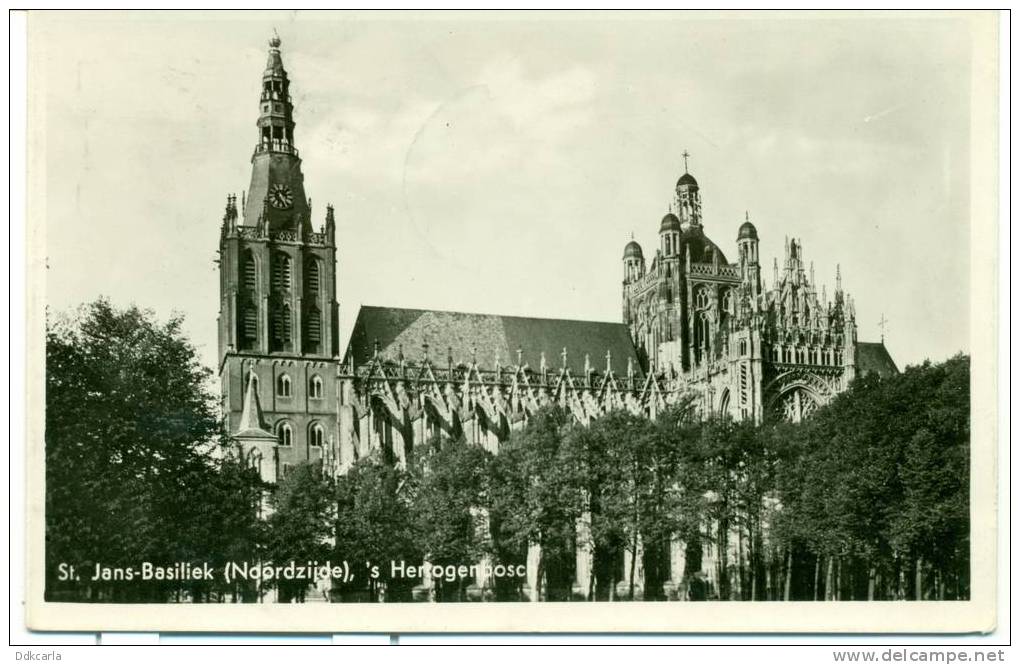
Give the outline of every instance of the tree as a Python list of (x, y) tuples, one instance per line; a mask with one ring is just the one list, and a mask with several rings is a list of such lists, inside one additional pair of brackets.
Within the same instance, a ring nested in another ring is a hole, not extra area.
[[(331, 541), (333, 535), (335, 505), (333, 480), (322, 472), (321, 464), (312, 462), (297, 465), (278, 483), (270, 498), (271, 512), (267, 521), (268, 536), (263, 562), (284, 567), (292, 562), (299, 566), (326, 562), (332, 552)], [(306, 580), (277, 579), (266, 581), (265, 586), (279, 589), (279, 602), (304, 602), (310, 582)]]
[(585, 544), (592, 548), (591, 580), (578, 580), (588, 585), (589, 598), (607, 600), (615, 598), (617, 582), (621, 581), (620, 570), (625, 550), (634, 553), (638, 526), (635, 511), (634, 485), (629, 462), (634, 442), (643, 435), (647, 435), (647, 421), (624, 411), (615, 411), (593, 421), (587, 428), (575, 428), (570, 431), (568, 445), (582, 461), (578, 481), (588, 511), (589, 527), (589, 541)]
[(873, 375), (862, 377), (804, 423), (774, 429), (771, 441), (784, 461), (776, 481), (782, 506), (776, 526), (790, 547), (805, 546), (815, 558), (810, 584), (798, 584), (801, 594), (811, 598), (851, 599), (968, 597), (969, 593), (969, 492), (969, 362), (963, 355), (941, 364), (907, 368), (902, 374), (883, 378)]
[(614, 594), (619, 560), (625, 550), (630, 554), (630, 568), (623, 571), (628, 583), (628, 597), (633, 598), (635, 593), (637, 561), (640, 557), (644, 570), (644, 598), (649, 601), (665, 599), (663, 584), (670, 575), (669, 565), (672, 540), (682, 532), (686, 532), (692, 518), (690, 496), (691, 480), (685, 477), (684, 454), (688, 453), (692, 421), (689, 401), (662, 412), (656, 422), (624, 411), (614, 411), (594, 420), (587, 429), (573, 432), (572, 446), (585, 461), (583, 474), (589, 505), (595, 565), (596, 597), (609, 598)]
[(639, 529), (643, 544), (645, 580), (644, 600), (666, 600), (663, 584), (671, 575), (670, 558), (673, 539), (685, 539), (689, 544), (688, 552), (700, 566), (701, 526), (704, 514), (703, 483), (705, 479), (698, 448), (698, 442), (701, 426), (696, 419), (693, 399), (685, 398), (661, 412), (646, 432), (636, 438), (637, 445), (631, 451), (636, 467), (643, 473), (638, 477)]
[(363, 597), (372, 602), (378, 600), (381, 589), (385, 588), (385, 601), (390, 602), (411, 600), (410, 591), (419, 581), (391, 575), (393, 563), (403, 563), (407, 569), (420, 565), (422, 557), (421, 540), (412, 505), (414, 480), (408, 472), (389, 464), (382, 464), (374, 458), (363, 458), (354, 464), (336, 483), (335, 560), (348, 560), (355, 572), (353, 581), (340, 586), (345, 600)]
[[(412, 506), (422, 549), (431, 565), (460, 567), (476, 565), (492, 551), (489, 538), (487, 473), (490, 466), (491, 454), (479, 446), (469, 445), (462, 440), (450, 440), (437, 445), (421, 447), (414, 461), (414, 473), (417, 483)], [(453, 579), (445, 576), (434, 579), (437, 600), (463, 601), (467, 599), (468, 578), (459, 574)]]
[[(213, 568), (221, 569), (231, 562), (256, 562), (266, 537), (266, 524), (260, 517), (260, 505), (267, 488), (262, 482), (256, 469), (244, 465), (237, 455), (228, 454), (216, 460), (210, 473), (203, 473), (192, 482), (182, 479), (180, 493), (192, 493), (201, 498), (197, 512), (189, 524), (193, 530), (188, 539), (203, 544), (204, 557)], [(229, 595), (231, 601), (257, 602), (255, 581), (235, 579), (230, 585), (217, 575), (209, 590)]]
[(493, 489), (493, 512), (498, 513), (500, 532), (499, 541), (502, 547), (514, 546), (520, 552), (534, 543), (542, 548), (535, 579), (545, 584), (547, 600), (570, 600), (575, 567), (575, 542), (577, 521), (585, 512), (584, 492), (586, 488), (583, 456), (576, 446), (570, 445), (569, 433), (578, 426), (564, 409), (556, 406), (542, 408), (532, 416), (525, 427), (512, 435), (497, 457), (497, 463), (502, 469), (499, 476), (517, 479), (503, 487)]
[(900, 558), (908, 557), (913, 563), (913, 597), (918, 600), (927, 599), (964, 598), (969, 597), (969, 510), (970, 370), (968, 357), (958, 355), (939, 365), (926, 364), (907, 369), (896, 388), (913, 402), (907, 416), (909, 423), (899, 434), (903, 452), (898, 469), (898, 478), (903, 487), (900, 507), (888, 515), (890, 546)]
[[(216, 543), (196, 523), (196, 515), (206, 515), (215, 523), (233, 525), (222, 534), (250, 544), (257, 536), (250, 520), (232, 520), (206, 503), (209, 492), (222, 496), (226, 505), (247, 507), (254, 482), (251, 477), (223, 475), (214, 400), (208, 390), (211, 372), (199, 363), (195, 349), (183, 333), (181, 316), (161, 324), (152, 314), (132, 306), (120, 311), (101, 298), (71, 314), (47, 319), (46, 428), (46, 523), (47, 599), (158, 603), (189, 591), (193, 600), (208, 599), (212, 588), (176, 582), (89, 580), (94, 566), (137, 567), (144, 561), (167, 566), (180, 562), (199, 564), (214, 559)], [(72, 564), (83, 573), (81, 582), (56, 580), (59, 563)]]
[(770, 531), (769, 538), (783, 553), (781, 599), (815, 599), (818, 558), (807, 546), (817, 540), (807, 520), (803, 498), (807, 487), (817, 478), (808, 461), (811, 437), (807, 435), (815, 418), (802, 423), (796, 424), (787, 421), (769, 422), (759, 429), (758, 434), (764, 448), (771, 453), (775, 472), (770, 493), (775, 502), (769, 514)]

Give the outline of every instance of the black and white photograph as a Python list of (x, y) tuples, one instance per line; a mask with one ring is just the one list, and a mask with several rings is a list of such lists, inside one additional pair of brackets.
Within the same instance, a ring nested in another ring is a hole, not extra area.
[(992, 12), (54, 12), (28, 15), (29, 288), (40, 330), (29, 429), (29, 626), (48, 629), (239, 628), (259, 630), (396, 629), (634, 631), (980, 631), (994, 628), (997, 575), (995, 362), (996, 158), (982, 119), (995, 117), (998, 16)]

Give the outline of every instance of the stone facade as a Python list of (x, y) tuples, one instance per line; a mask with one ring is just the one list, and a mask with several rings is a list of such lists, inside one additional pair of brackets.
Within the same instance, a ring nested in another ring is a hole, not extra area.
[[(726, 414), (734, 418), (761, 420), (774, 415), (799, 420), (846, 388), (858, 372), (857, 332), (852, 299), (843, 292), (837, 265), (833, 300), (816, 287), (813, 264), (805, 264), (801, 242), (786, 238), (783, 270), (774, 261), (772, 287), (767, 289), (762, 277), (757, 228), (747, 219), (739, 227), (736, 240), (737, 262), (731, 263), (705, 233), (699, 186), (692, 174), (684, 173), (677, 182), (672, 211), (664, 216), (659, 227), (660, 245), (648, 267), (641, 247), (633, 240), (625, 246), (623, 258), (623, 318), (629, 328), (646, 372), (667, 376), (670, 389), (685, 388), (699, 394), (704, 413)], [(867, 353), (884, 353), (884, 346), (868, 345)]]
[(275, 481), (294, 464), (322, 458), (325, 450), (337, 443), (337, 400), (338, 310), (335, 277), (336, 247), (333, 209), (327, 206), (324, 224), (316, 233), (310, 223), (311, 202), (305, 198), (299, 153), (294, 146), (294, 126), (287, 74), (283, 67), (278, 39), (272, 40), (259, 103), (258, 140), (252, 159), (252, 176), (247, 199), (242, 195), (240, 211), (235, 196), (229, 194), (222, 222), (219, 249), (220, 294), (219, 331), (219, 371), (225, 428), (230, 433), (252, 432), (252, 421), (242, 422), (247, 388), (254, 390), (260, 429), (271, 433), (279, 442), (260, 462), (266, 480)]

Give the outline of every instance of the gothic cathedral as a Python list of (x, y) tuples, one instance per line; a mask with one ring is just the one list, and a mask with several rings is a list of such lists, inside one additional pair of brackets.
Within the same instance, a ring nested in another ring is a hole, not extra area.
[(687, 171), (677, 180), (672, 208), (659, 225), (659, 245), (649, 265), (637, 242), (627, 243), (623, 257), (623, 323), (517, 317), (383, 307), (360, 307), (347, 348), (340, 354), (336, 292), (336, 240), (333, 208), (327, 205), (321, 228), (313, 229), (311, 201), (304, 190), (287, 73), (282, 64), (279, 38), (272, 39), (262, 82), (251, 181), (238, 209), (236, 197), (228, 195), (220, 241), (219, 371), (225, 428), (269, 483), (281, 479), (294, 464), (318, 460), (332, 473), (343, 473), (355, 460), (372, 454), (400, 465), (411, 449), (433, 437), (461, 438), (494, 451), (540, 407), (557, 403), (584, 425), (610, 410), (623, 409), (652, 418), (671, 403), (694, 395), (704, 415), (723, 415), (739, 419), (804, 418), (864, 372), (897, 372), (883, 344), (858, 342), (852, 298), (842, 291), (838, 266), (832, 301), (816, 285), (813, 265), (805, 265), (800, 241), (787, 240), (782, 271), (774, 261), (770, 287), (762, 279), (757, 228), (746, 219), (737, 231), (735, 264), (707, 237), (699, 182)]

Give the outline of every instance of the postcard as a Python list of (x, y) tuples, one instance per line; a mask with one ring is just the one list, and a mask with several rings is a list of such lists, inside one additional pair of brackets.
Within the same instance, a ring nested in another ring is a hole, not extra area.
[(304, 632), (980, 632), (994, 629), (997, 589), (995, 355), (997, 240), (997, 15), (992, 12), (194, 12), (32, 12), (29, 16), (29, 315), (45, 333), (29, 340), (28, 624), (31, 629)]

